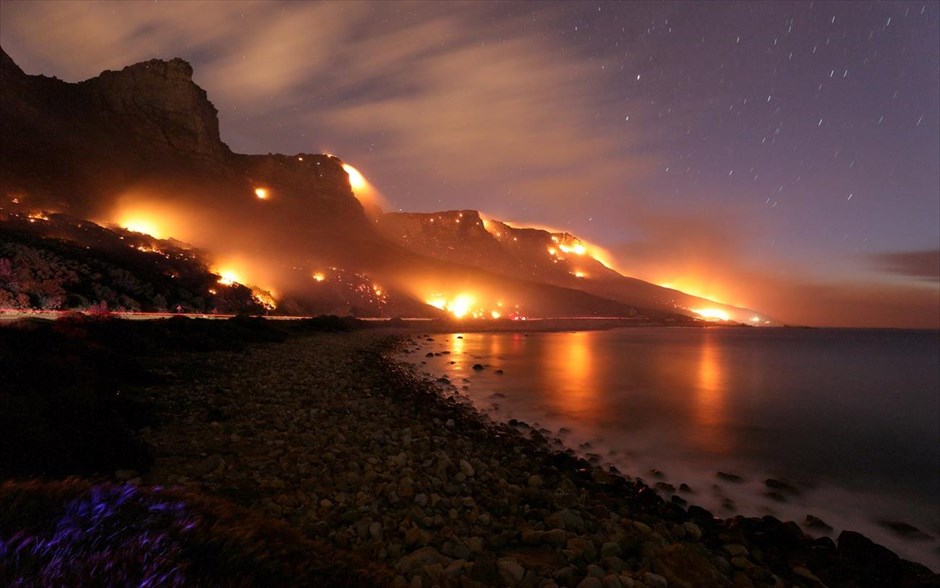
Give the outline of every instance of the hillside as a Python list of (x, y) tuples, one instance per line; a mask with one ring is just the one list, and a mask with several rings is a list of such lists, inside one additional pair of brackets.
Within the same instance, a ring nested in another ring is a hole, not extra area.
[[(105, 227), (131, 229), (159, 239), (172, 238), (202, 252), (201, 261), (209, 271), (273, 296), (277, 312), (353, 312), (367, 316), (438, 316), (442, 310), (461, 317), (647, 316), (659, 320), (672, 315), (694, 316), (690, 309), (711, 303), (618, 274), (587, 254), (563, 256), (561, 249), (581, 243), (576, 237), (533, 229), (517, 229), (495, 221), (488, 232), (476, 210), (410, 216), (379, 213), (372, 203), (356, 199), (343, 160), (328, 154), (260, 155), (234, 154), (220, 138), (217, 112), (204, 91), (192, 81), (192, 67), (182, 59), (146, 61), (75, 84), (48, 77), (27, 75), (0, 50), (0, 203), (0, 218), (6, 231), (12, 219), (60, 213)], [(89, 299), (84, 294), (66, 297), (66, 306)], [(141, 308), (160, 305), (137, 301)], [(440, 221), (429, 233), (434, 217)]]

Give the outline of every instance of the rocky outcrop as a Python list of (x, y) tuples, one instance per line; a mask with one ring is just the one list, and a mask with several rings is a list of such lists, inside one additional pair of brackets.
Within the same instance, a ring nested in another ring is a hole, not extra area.
[(129, 66), (117, 72), (105, 71), (100, 76), (82, 82), (79, 87), (90, 94), (93, 103), (113, 125), (133, 134), (141, 145), (154, 150), (168, 149), (185, 156), (196, 156), (222, 162), (231, 152), (220, 138), (217, 110), (209, 100), (205, 91), (192, 81), (193, 70), (191, 64), (177, 57), (169, 61), (153, 60)]

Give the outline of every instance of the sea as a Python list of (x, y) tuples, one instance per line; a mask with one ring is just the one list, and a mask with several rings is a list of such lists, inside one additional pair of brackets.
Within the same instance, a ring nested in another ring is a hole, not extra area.
[(702, 328), (629, 328), (577, 332), (456, 333), (421, 336), (403, 357), (422, 376), (443, 380), (444, 390), (498, 421), (516, 420), (562, 441), (564, 446), (658, 488), (665, 499), (675, 494), (722, 517), (771, 515), (805, 525), (809, 514), (832, 526), (832, 532), (804, 526), (808, 534), (836, 536), (843, 529), (858, 531), (906, 558), (940, 571), (940, 335), (939, 331), (706, 327)]

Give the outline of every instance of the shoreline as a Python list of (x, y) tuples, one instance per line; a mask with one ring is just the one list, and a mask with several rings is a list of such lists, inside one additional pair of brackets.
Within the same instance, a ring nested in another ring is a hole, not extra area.
[[(309, 443), (321, 448), (322, 458), (305, 451), (291, 452), (291, 440), (285, 439), (287, 462), (259, 484), (261, 493), (248, 508), (261, 508), (318, 539), (383, 563), (394, 571), (392, 585), (446, 585), (489, 586), (497, 585), (570, 586), (619, 585), (775, 585), (778, 579), (790, 586), (839, 585), (852, 578), (868, 580), (870, 585), (902, 579), (920, 566), (902, 563), (894, 554), (851, 532), (843, 534), (838, 548), (831, 540), (808, 540), (797, 525), (771, 519), (737, 518), (720, 521), (703, 509), (666, 502), (646, 485), (603, 469), (554, 445), (537, 430), (526, 434), (490, 419), (472, 407), (444, 396), (438, 386), (391, 356), (416, 335), (360, 331), (320, 340), (320, 344), (341, 350), (345, 338), (363, 338), (365, 346), (346, 350), (356, 355), (352, 364), (359, 378), (339, 381), (368, 396), (319, 405), (341, 421)], [(292, 430), (289, 422), (274, 422), (274, 428), (303, 443), (303, 427)], [(217, 481), (211, 472), (197, 484), (235, 486), (221, 470)], [(330, 473), (331, 482), (309, 482), (306, 473), (318, 470)], [(301, 458), (300, 476), (292, 477), (290, 460)], [(290, 493), (308, 483), (300, 503)], [(200, 470), (212, 469), (211, 454), (202, 461)], [(326, 442), (339, 434), (340, 446)], [(357, 465), (338, 461), (341, 454)], [(265, 440), (277, 443), (280, 434)], [(371, 432), (354, 431), (368, 425)]]
[[(440, 384), (446, 396), (460, 397), (494, 420), (530, 426), (576, 450), (577, 454), (603, 467), (611, 465), (642, 479), (668, 501), (673, 495), (725, 518), (741, 515), (751, 517), (772, 516), (782, 520), (799, 522), (803, 531), (815, 537), (822, 535), (835, 539), (842, 529), (859, 532), (907, 559), (940, 571), (940, 549), (936, 537), (937, 519), (935, 477), (930, 468), (905, 468), (903, 473), (922, 472), (919, 478), (899, 478), (874, 469), (863, 479), (835, 475), (831, 469), (823, 469), (791, 457), (788, 465), (765, 454), (762, 459), (745, 452), (746, 444), (740, 440), (734, 451), (693, 453), (699, 446), (674, 438), (697, 423), (651, 415), (648, 421), (638, 422), (636, 417), (614, 418), (606, 407), (618, 406), (608, 390), (617, 388), (617, 381), (583, 377), (583, 372), (565, 366), (559, 350), (583, 350), (584, 344), (558, 342), (583, 341), (577, 334), (547, 335), (540, 343), (505, 335), (479, 337), (464, 331), (422, 338), (401, 357), (421, 375)], [(589, 412), (576, 386), (591, 386), (594, 412)], [(650, 411), (648, 394), (638, 393), (635, 403), (639, 410)], [(609, 367), (600, 358), (591, 362), (600, 373)], [(682, 390), (695, 389), (695, 381), (683, 381)], [(647, 387), (654, 386), (647, 372), (641, 372)], [(594, 344), (590, 355), (600, 354), (600, 349)], [(839, 452), (838, 444), (826, 448)], [(687, 335), (672, 333), (684, 341)], [(747, 337), (763, 335), (756, 331)]]
[(343, 333), (303, 333), (280, 342), (254, 343), (241, 350), (218, 350), (151, 361), (165, 380), (142, 390), (160, 421), (139, 431), (156, 458), (148, 472), (115, 472), (117, 479), (143, 487), (167, 486), (227, 500), (251, 512), (282, 521), (305, 536), (384, 570), (389, 586), (697, 586), (940, 585), (940, 577), (849, 531), (837, 541), (807, 538), (795, 523), (739, 517), (722, 521), (703, 509), (666, 502), (645, 484), (601, 468), (554, 444), (541, 433), (497, 423), (472, 407), (446, 397), (435, 383), (423, 379), (391, 355), (417, 334), (367, 329)]

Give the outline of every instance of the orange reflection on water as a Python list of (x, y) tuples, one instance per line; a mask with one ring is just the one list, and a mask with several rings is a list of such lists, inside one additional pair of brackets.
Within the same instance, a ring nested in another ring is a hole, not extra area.
[(454, 368), (459, 371), (466, 369), (462, 362), (462, 357), (465, 351), (465, 342), (463, 334), (458, 333), (453, 335), (453, 338), (451, 342), (451, 351), (452, 357), (455, 362)]
[(579, 331), (565, 334), (560, 337), (561, 345), (553, 349), (554, 353), (550, 360), (553, 365), (558, 366), (557, 385), (553, 387), (556, 393), (553, 400), (556, 405), (563, 413), (576, 416), (587, 424), (594, 422), (597, 409), (597, 395), (593, 380), (593, 363), (591, 351), (591, 332)]
[(702, 338), (695, 389), (695, 409), (693, 415), (697, 430), (697, 440), (704, 450), (720, 453), (727, 453), (731, 448), (731, 442), (725, 430), (726, 420), (725, 376), (719, 348), (707, 334)]

